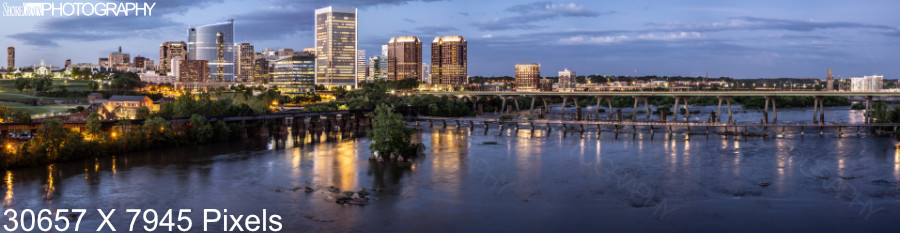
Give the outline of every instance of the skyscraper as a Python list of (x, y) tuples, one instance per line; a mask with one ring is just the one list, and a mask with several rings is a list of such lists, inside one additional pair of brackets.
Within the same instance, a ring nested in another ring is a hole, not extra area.
[(306, 93), (311, 93), (315, 91), (315, 56), (308, 54), (294, 55), (277, 60), (274, 65), (274, 69), (271, 74), (272, 78), (272, 84), (276, 85), (281, 93), (288, 96), (293, 96)]
[(357, 61), (356, 63), (358, 45), (357, 26), (358, 21), (356, 8), (346, 8), (330, 6), (315, 10), (316, 64), (316, 84), (329, 87), (336, 86), (348, 86), (355, 89), (357, 83)]
[(367, 71), (366, 58), (366, 51), (364, 50), (358, 50), (357, 55), (356, 62), (357, 60), (357, 82), (365, 82), (366, 80)]
[(160, 45), (159, 62), (157, 69), (157, 73), (161, 75), (177, 75), (171, 73), (173, 68), (172, 59), (179, 58), (184, 61), (187, 57), (187, 44), (183, 41), (168, 41)]
[(235, 70), (236, 80), (243, 81), (248, 81), (251, 79), (253, 67), (255, 60), (255, 53), (253, 45), (246, 43), (237, 43), (234, 48), (236, 60), (235, 58), (236, 66)]
[(520, 63), (515, 66), (515, 76), (516, 92), (529, 92), (536, 91), (538, 87), (539, 83), (540, 75), (540, 65), (535, 63)]
[(234, 53), (233, 48), (234, 20), (232, 19), (227, 21), (206, 25), (196, 27), (188, 29), (188, 60), (204, 60), (208, 61), (210, 80), (219, 81), (234, 81)]
[(72, 64), (71, 63), (71, 59), (66, 59), (64, 64), (64, 68), (65, 70), (69, 70), (69, 68), (70, 68)]
[(829, 67), (827, 70), (827, 78), (826, 83), (827, 81), (826, 87), (826, 91), (830, 91), (834, 90), (833, 87), (833, 82), (834, 82), (832, 70)]
[(7, 50), (7, 68), (10, 72), (11, 71), (15, 70), (15, 49), (13, 46), (9, 46)]
[(467, 78), (467, 43), (462, 36), (444, 36), (440, 37), (436, 37), (432, 43), (432, 48), (431, 58), (432, 62), (431, 67), (432, 83), (444, 88), (460, 87), (466, 84)]
[(391, 38), (388, 44), (388, 80), (415, 79), (420, 82), (424, 82), (422, 75), (422, 43), (416, 36), (403, 36)]
[(576, 73), (573, 71), (569, 71), (568, 69), (564, 69), (564, 71), (559, 71), (558, 77), (559, 79), (559, 91), (562, 92), (570, 92), (575, 91), (576, 85)]

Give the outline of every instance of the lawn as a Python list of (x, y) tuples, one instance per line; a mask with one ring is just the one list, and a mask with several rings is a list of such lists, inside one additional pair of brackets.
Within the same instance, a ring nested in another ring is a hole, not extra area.
[[(19, 92), (15, 87), (15, 80), (8, 79), (4, 80), (0, 80), (0, 99), (13, 100), (19, 100), (42, 99), (48, 100), (59, 99), (67, 99), (65, 98), (41, 97), (33, 96), (31, 91)], [(53, 79), (53, 90), (56, 91), (61, 86), (65, 86), (68, 91), (89, 91), (88, 83), (94, 81), (86, 80), (77, 80)]]
[(53, 104), (38, 106), (33, 106), (25, 104), (14, 102), (0, 102), (0, 106), (6, 107), (13, 111), (24, 111), (30, 113), (31, 115), (50, 114), (60, 114), (64, 113), (69, 109), (74, 108), (78, 106), (85, 106), (83, 105), (61, 105)]

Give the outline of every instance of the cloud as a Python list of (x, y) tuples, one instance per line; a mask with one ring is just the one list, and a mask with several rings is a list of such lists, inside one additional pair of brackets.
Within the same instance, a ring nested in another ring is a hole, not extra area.
[(585, 44), (608, 44), (624, 42), (639, 41), (677, 41), (693, 39), (700, 39), (705, 38), (705, 35), (698, 32), (670, 32), (666, 33), (647, 33), (630, 36), (626, 35), (604, 36), (589, 37), (583, 36), (578, 36), (566, 37), (558, 39), (557, 42), (564, 45)]
[[(44, 47), (58, 47), (60, 41), (92, 41), (139, 37), (151, 35), (160, 30), (182, 25), (169, 20), (166, 16), (185, 12), (194, 7), (200, 7), (208, 4), (222, 2), (222, 0), (194, 0), (190, 1), (158, 1), (153, 9), (153, 17), (60, 17), (50, 18), (40, 22), (31, 31), (11, 34), (6, 37), (21, 41), (25, 44)], [(126, 2), (124, 1), (111, 1), (115, 2)]]
[(33, 30), (25, 32), (8, 35), (9, 38), (17, 39), (29, 45), (51, 47), (57, 47), (59, 41), (90, 41), (114, 39), (118, 38), (137, 37), (152, 34), (155, 30), (181, 25), (170, 20), (146, 17), (125, 17), (114, 20), (103, 17), (77, 17), (73, 18), (53, 18), (40, 22)]
[(781, 30), (805, 32), (828, 29), (868, 29), (894, 31), (898, 31), (899, 28), (882, 25), (868, 24), (849, 22), (830, 22), (810, 20), (805, 21), (800, 20), (775, 19), (751, 17), (735, 17), (726, 22), (702, 23), (681, 23), (677, 22), (661, 23), (649, 23), (648, 26), (655, 27), (666, 30), (712, 31), (741, 30)]
[(524, 29), (531, 29), (542, 28), (534, 23), (538, 22), (568, 17), (597, 17), (603, 15), (615, 14), (611, 11), (605, 12), (597, 12), (586, 9), (584, 6), (573, 3), (564, 4), (560, 4), (549, 2), (534, 2), (534, 3), (515, 5), (505, 10), (514, 14), (510, 16), (501, 17), (486, 21), (477, 22), (472, 25), (482, 30), (496, 31), (497, 30)]
[(400, 32), (402, 33), (411, 35), (415, 35), (427, 37), (432, 37), (440, 35), (443, 35), (455, 32), (460, 30), (457, 28), (452, 26), (440, 25), (431, 25), (427, 26), (421, 26), (417, 27), (412, 30), (404, 30)]
[(415, 23), (418, 21), (408, 18), (403, 18), (403, 21), (411, 23)]

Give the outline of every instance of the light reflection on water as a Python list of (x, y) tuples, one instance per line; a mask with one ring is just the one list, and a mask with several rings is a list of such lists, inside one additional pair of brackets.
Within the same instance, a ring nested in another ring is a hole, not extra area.
[[(414, 169), (368, 162), (368, 139), (339, 136), (332, 140), (308, 136), (298, 141), (289, 140), (282, 146), (270, 142), (259, 145), (235, 143), (194, 148), (181, 148), (9, 171), (4, 176), (4, 206), (14, 208), (227, 208), (245, 212), (266, 208), (285, 217), (287, 231), (424, 231), (428, 230), (447, 231), (553, 231), (553, 226), (582, 227), (608, 227), (614, 230), (666, 230), (673, 224), (688, 231), (722, 230), (713, 226), (698, 228), (691, 223), (729, 220), (722, 226), (753, 225), (758, 218), (774, 224), (796, 223), (789, 219), (810, 218), (839, 221), (846, 226), (823, 225), (831, 230), (860, 229), (879, 229), (896, 219), (897, 213), (889, 211), (865, 221), (857, 217), (858, 209), (847, 209), (848, 200), (836, 198), (835, 191), (825, 187), (817, 173), (805, 174), (801, 165), (815, 165), (841, 176), (855, 176), (860, 178), (846, 180), (833, 178), (860, 191), (862, 197), (880, 197), (871, 199), (879, 207), (897, 210), (898, 188), (871, 185), (872, 180), (900, 181), (900, 151), (893, 139), (867, 136), (838, 138), (832, 133), (801, 137), (795, 132), (786, 132), (783, 137), (765, 139), (710, 135), (689, 137), (683, 132), (676, 132), (672, 137), (622, 134), (617, 139), (609, 130), (598, 138), (595, 132), (578, 133), (509, 128), (484, 134), (481, 128), (446, 129), (421, 127), (413, 139), (426, 145), (426, 155), (413, 162)], [(379, 188), (378, 201), (366, 207), (336, 205), (327, 189), (331, 185), (342, 191)], [(659, 201), (678, 208), (663, 225), (653, 213), (657, 206), (641, 208), (631, 206), (636, 192), (632, 187), (647, 187)], [(771, 220), (772, 208), (789, 217)], [(317, 191), (310, 193), (302, 192), (307, 183)], [(427, 219), (431, 221), (403, 221), (399, 219)], [(761, 182), (771, 183), (770, 187), (760, 187)]]

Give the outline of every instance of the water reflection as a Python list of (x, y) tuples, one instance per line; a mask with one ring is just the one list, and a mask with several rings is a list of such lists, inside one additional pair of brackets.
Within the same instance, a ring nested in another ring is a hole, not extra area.
[(13, 199), (14, 195), (13, 184), (13, 172), (8, 170), (7, 170), (5, 174), (4, 179), (6, 190), (4, 198), (3, 205), (5, 207), (10, 207), (12, 204)]
[(458, 197), (459, 191), (463, 184), (465, 166), (465, 162), (469, 148), (468, 143), (468, 136), (466, 136), (465, 131), (461, 132), (458, 130), (449, 130), (441, 131), (433, 130), (430, 134), (430, 145), (432, 145), (429, 155), (433, 157), (431, 160), (431, 183), (437, 185), (436, 189), (443, 191), (449, 196)]
[[(562, 130), (524, 130), (516, 135), (511, 128), (485, 135), (466, 129), (420, 129), (413, 140), (426, 144), (426, 154), (407, 166), (369, 162), (368, 140), (338, 135), (330, 140), (312, 137), (299, 137), (285, 144), (286, 150), (266, 144), (257, 146), (219, 145), (189, 149), (183, 148), (120, 156), (6, 172), (3, 204), (17, 208), (47, 208), (52, 205), (86, 208), (222, 208), (252, 210), (264, 207), (285, 217), (287, 231), (311, 230), (343, 232), (361, 229), (383, 232), (402, 231), (397, 221), (411, 216), (438, 221), (441, 226), (463, 226), (472, 231), (489, 230), (477, 227), (500, 223), (525, 231), (532, 230), (518, 224), (526, 215), (556, 224), (550, 215), (577, 214), (586, 218), (614, 218), (607, 212), (598, 215), (595, 211), (653, 212), (657, 207), (631, 209), (636, 191), (639, 197), (649, 196), (655, 201), (668, 201), (671, 206), (715, 209), (721, 205), (735, 207), (731, 199), (739, 197), (754, 199), (753, 203), (767, 203), (778, 198), (778, 208), (798, 208), (797, 212), (846, 213), (822, 207), (835, 202), (833, 193), (823, 193), (821, 184), (801, 175), (794, 176), (794, 160), (820, 159), (821, 154), (838, 154), (838, 158), (827, 158), (826, 167), (873, 177), (900, 177), (900, 144), (885, 138), (784, 137), (773, 140), (727, 137), (705, 140), (701, 137), (646, 137), (638, 140), (616, 139), (613, 134), (583, 137), (565, 134)], [(358, 207), (336, 205), (327, 186), (334, 186), (344, 191), (366, 188), (384, 188), (376, 194), (379, 200), (368, 206)], [(433, 229), (433, 221), (405, 221), (402, 228), (420, 230)], [(742, 213), (757, 217), (764, 207), (738, 206)], [(310, 182), (315, 192), (291, 191), (304, 182)], [(899, 196), (896, 190), (877, 190), (889, 198)], [(823, 205), (799, 205), (797, 199), (812, 200)], [(697, 215), (690, 218), (714, 221), (718, 216)], [(757, 182), (773, 182), (769, 188), (758, 187)], [(572, 169), (581, 165), (593, 165), (592, 169)], [(482, 141), (494, 141), (501, 145), (482, 145)], [(860, 189), (862, 196), (871, 196), (870, 190)], [(437, 230), (455, 231), (463, 228), (448, 228)], [(838, 203), (842, 210), (846, 210), (846, 203)], [(99, 182), (114, 177), (113, 182)]]
[(48, 172), (47, 178), (46, 185), (45, 183), (43, 190), (44, 188), (43, 198), (48, 201), (52, 202), (53, 197), (56, 190), (56, 186), (54, 182), (55, 173), (55, 169), (56, 165), (54, 164), (49, 164), (51, 165), (47, 165), (47, 174)]

